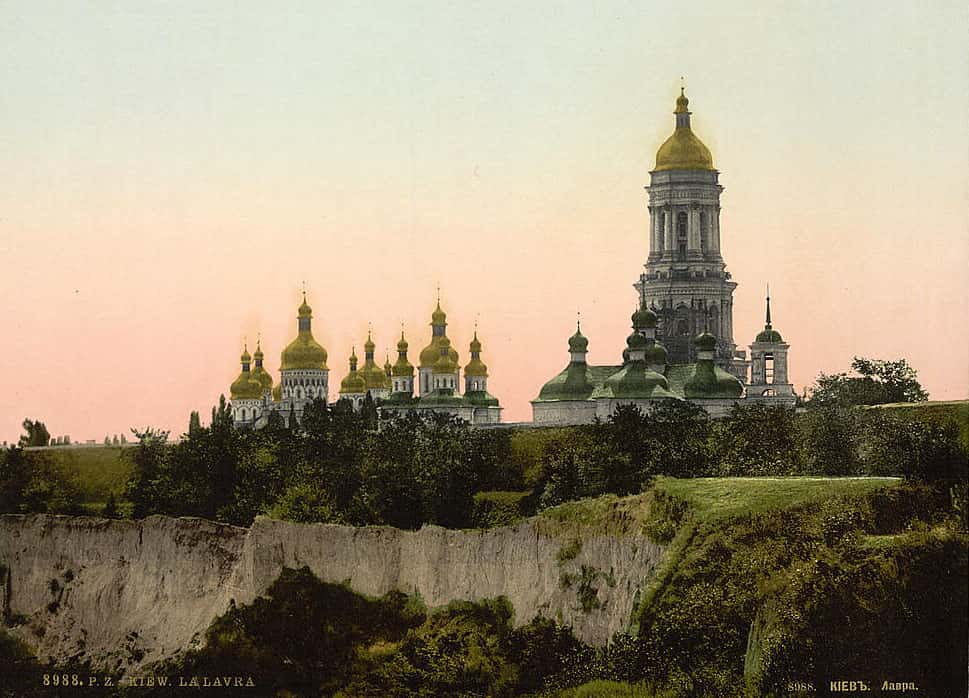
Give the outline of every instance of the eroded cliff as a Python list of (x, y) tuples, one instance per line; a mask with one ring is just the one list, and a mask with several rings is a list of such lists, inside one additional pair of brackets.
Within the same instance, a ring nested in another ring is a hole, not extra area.
[(417, 594), (432, 608), (456, 600), (506, 596), (515, 608), (515, 623), (523, 624), (539, 614), (571, 625), (576, 636), (591, 644), (604, 644), (613, 633), (627, 626), (640, 589), (661, 558), (663, 549), (640, 535), (597, 535), (586, 530), (579, 540), (560, 532), (552, 536), (537, 518), (515, 526), (481, 531), (457, 531), (431, 527), (409, 532), (387, 527), (357, 528), (323, 524), (294, 524), (259, 517), (248, 530), (201, 520), (155, 516), (139, 521), (37, 515), (0, 517), (0, 609), (8, 626), (44, 660), (89, 662), (96, 669), (130, 671), (200, 643), (208, 624), (231, 603), (246, 604), (265, 591), (284, 567), (309, 567), (322, 581), (347, 582), (354, 591), (377, 596), (394, 589)]

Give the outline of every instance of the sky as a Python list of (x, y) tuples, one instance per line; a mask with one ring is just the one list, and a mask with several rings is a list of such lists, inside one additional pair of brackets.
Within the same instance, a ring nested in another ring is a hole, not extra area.
[(16, 441), (24, 417), (43, 420), (51, 432), (80, 442), (150, 426), (183, 433), (192, 410), (208, 413), (238, 373), (241, 347), (261, 334), (268, 369), (278, 381), (279, 353), (295, 335), (302, 283), (314, 312), (313, 333), (329, 352), (331, 398), (372, 322), (380, 360), (393, 349), (403, 323), (414, 357), (428, 341), (437, 285), (462, 365), (476, 321), (491, 390), (502, 402), (506, 422), (531, 419), (529, 399), (568, 362), (567, 341), (580, 311), (592, 364), (618, 363), (637, 298), (633, 286), (649, 252), (646, 190), (656, 150), (673, 129), (674, 100), (684, 77), (696, 134), (710, 147), (722, 182), (721, 251), (738, 287), (735, 296), (735, 341), (745, 347), (763, 326), (764, 287), (770, 282), (774, 325), (790, 344), (790, 373), (798, 393), (821, 373), (848, 370), (853, 355), (909, 360), (934, 400), (969, 396), (969, 56), (964, 38), (969, 12), (964, 2), (447, 2), (324, 3), (190, 2), (31, 2), (0, 1), (0, 334), (0, 440)]

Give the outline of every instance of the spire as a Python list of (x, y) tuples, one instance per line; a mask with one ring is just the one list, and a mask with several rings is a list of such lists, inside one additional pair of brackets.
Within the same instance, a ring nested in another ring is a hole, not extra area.
[(765, 329), (771, 329), (771, 322), (770, 301), (769, 282), (767, 285), (766, 308), (766, 320)]

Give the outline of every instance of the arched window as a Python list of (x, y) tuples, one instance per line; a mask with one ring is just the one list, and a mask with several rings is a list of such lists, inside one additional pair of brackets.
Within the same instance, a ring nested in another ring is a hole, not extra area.
[(772, 388), (768, 388), (761, 393), (761, 396), (766, 397), (775, 397), (776, 393), (774, 389)]
[(686, 259), (688, 228), (688, 217), (686, 212), (678, 212), (676, 222), (676, 241), (677, 257), (680, 259)]
[(774, 357), (773, 353), (764, 353), (764, 382), (767, 384), (774, 384)]
[(705, 252), (707, 248), (708, 232), (708, 217), (705, 211), (701, 211), (699, 216), (700, 228), (700, 248), (701, 252)]

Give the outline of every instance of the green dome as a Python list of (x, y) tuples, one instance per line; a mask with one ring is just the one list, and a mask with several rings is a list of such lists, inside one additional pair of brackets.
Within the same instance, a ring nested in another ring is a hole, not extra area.
[(446, 313), (442, 310), (440, 306), (439, 300), (436, 308), (432, 313), (432, 325), (442, 325), (446, 324)]
[(648, 342), (644, 336), (638, 332), (634, 332), (627, 337), (627, 348), (630, 350), (642, 350), (647, 346)]
[(607, 378), (602, 386), (612, 398), (644, 399), (655, 398), (675, 397), (669, 390), (668, 380), (662, 375), (646, 368), (642, 361), (631, 361), (621, 369)]
[(651, 346), (647, 347), (646, 351), (645, 360), (647, 363), (652, 365), (661, 364), (666, 365), (668, 358), (668, 353), (664, 346), (658, 342), (654, 342)]
[(408, 343), (405, 339), (402, 331), (400, 339), (397, 344), (397, 348), (399, 352), (406, 352), (408, 349)]
[(480, 352), (482, 348), (481, 342), (479, 341), (475, 332), (473, 339), (470, 343), (469, 348), (470, 352)]
[(716, 337), (707, 332), (703, 332), (695, 338), (694, 343), (699, 351), (715, 351), (717, 342)]
[(715, 366), (712, 360), (701, 360), (696, 363), (693, 376), (684, 383), (683, 391), (686, 398), (728, 399), (739, 398), (743, 393), (743, 386), (736, 377)]
[(780, 333), (768, 326), (756, 336), (756, 342), (773, 343), (782, 343), (783, 341)]
[(252, 358), (245, 347), (244, 351), (240, 358), (240, 362), (244, 364), (247, 363), (251, 363)]
[(303, 296), (303, 301), (298, 310), (298, 317), (303, 318), (308, 318), (312, 317), (312, 311), (311, 307), (307, 304), (305, 292)]
[(641, 307), (632, 314), (632, 327), (637, 330), (656, 328), (658, 318), (655, 312), (645, 307)]
[(261, 399), (263, 393), (262, 386), (259, 381), (255, 379), (249, 371), (242, 371), (235, 381), (230, 385), (230, 400), (257, 400)]
[(588, 349), (588, 339), (582, 335), (580, 330), (577, 326), (577, 331), (569, 340), (569, 351), (572, 353), (586, 353)]

